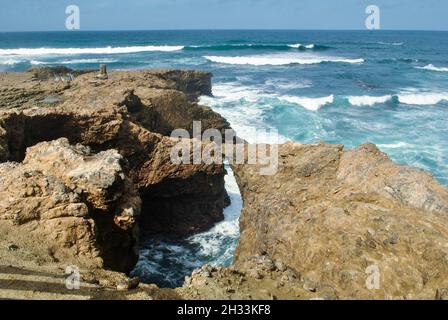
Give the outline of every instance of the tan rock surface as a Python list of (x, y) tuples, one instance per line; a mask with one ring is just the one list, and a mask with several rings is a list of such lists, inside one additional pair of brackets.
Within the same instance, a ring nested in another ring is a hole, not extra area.
[[(318, 293), (324, 288), (332, 288), (339, 298), (414, 299), (434, 299), (437, 289), (448, 287), (448, 190), (437, 183), (429, 174), (417, 169), (396, 165), (372, 144), (366, 144), (350, 151), (344, 151), (342, 146), (325, 144), (305, 145), (288, 143), (279, 147), (279, 172), (272, 176), (260, 176), (257, 166), (241, 165), (233, 168), (244, 199), (244, 207), (240, 221), (241, 235), (235, 257), (236, 268), (243, 271), (251, 269), (249, 261), (255, 256), (266, 256), (275, 261), (279, 260), (300, 275), (301, 286), (314, 289)], [(375, 289), (373, 273), (379, 271), (379, 287)]]
[(183, 287), (173, 290), (141, 284), (135, 290), (116, 292), (117, 284), (131, 282), (122, 274), (102, 270), (103, 265), (122, 271), (130, 268), (135, 257), (136, 227), (140, 197), (143, 201), (140, 225), (143, 231), (156, 235), (184, 236), (207, 228), (222, 218), (222, 210), (228, 203), (223, 178), (225, 171), (222, 165), (174, 165), (169, 158), (171, 149), (177, 141), (166, 136), (175, 128), (183, 128), (191, 133), (193, 120), (202, 120), (202, 128), (228, 129), (228, 122), (213, 111), (196, 103), (198, 94), (211, 94), (210, 74), (191, 71), (156, 70), (109, 72), (109, 80), (97, 80), (94, 73), (74, 72), (65, 68), (33, 70), (27, 73), (0, 74), (0, 251), (0, 298), (76, 298), (62, 286), (63, 270), (68, 263), (82, 266), (83, 287), (78, 298), (163, 299), (183, 298), (188, 299), (430, 299), (446, 297), (448, 285), (448, 191), (424, 171), (395, 164), (371, 143), (346, 152), (342, 146), (322, 143), (310, 145), (287, 143), (279, 147), (279, 172), (272, 176), (261, 176), (258, 165), (232, 166), (244, 200), (244, 207), (240, 221), (241, 235), (235, 256), (235, 265), (230, 268), (202, 267), (187, 278)]
[(138, 244), (137, 221), (141, 208), (141, 201), (131, 182), (124, 174), (122, 166), (125, 160), (115, 149), (93, 155), (88, 148), (81, 146), (70, 146), (66, 138), (54, 141), (40, 143), (28, 149), (24, 161), (20, 163), (7, 162), (0, 165), (0, 222), (6, 229), (10, 229), (8, 240), (19, 246), (23, 246), (18, 239), (22, 234), (33, 239), (34, 245), (47, 252), (53, 260), (95, 267), (106, 267), (122, 271), (130, 271), (138, 258)]
[[(228, 123), (216, 113), (191, 101), (194, 96), (200, 94), (209, 94), (211, 90), (210, 74), (195, 71), (154, 70), (109, 72), (109, 80), (97, 80), (94, 73), (86, 73), (66, 81), (69, 70), (44, 68), (25, 73), (0, 74), (0, 107), (0, 160), (23, 161), (25, 149), (42, 141), (50, 141), (64, 136), (73, 144), (79, 143), (90, 146), (94, 153), (114, 148), (128, 161), (124, 170), (138, 188), (145, 201), (141, 220), (147, 232), (182, 236), (206, 229), (222, 218), (222, 210), (229, 202), (224, 186), (225, 171), (223, 165), (172, 165), (169, 156), (175, 141), (162, 135), (169, 134), (173, 128), (183, 128), (191, 131), (193, 120), (203, 120), (203, 130), (211, 126), (220, 129), (228, 127)], [(16, 94), (17, 90), (28, 93), (24, 97)]]

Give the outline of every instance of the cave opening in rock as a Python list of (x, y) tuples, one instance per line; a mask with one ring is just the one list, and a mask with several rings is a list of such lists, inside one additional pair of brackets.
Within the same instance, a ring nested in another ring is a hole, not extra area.
[[(189, 179), (170, 179), (140, 190), (140, 194), (143, 202), (141, 218), (139, 224), (141, 235), (140, 258), (132, 274), (137, 275), (145, 282), (154, 283), (166, 287), (176, 287), (182, 284), (185, 277), (191, 274), (194, 269), (208, 263), (218, 266), (227, 266), (231, 264), (239, 233), (238, 221), (242, 206), (241, 196), (230, 166), (226, 166), (225, 188), (228, 194), (222, 194), (224, 181), (220, 175), (206, 175), (200, 172)], [(81, 143), (87, 145), (95, 152), (106, 150), (114, 146), (109, 143), (101, 145), (93, 141), (84, 141), (91, 119), (87, 118), (75, 118), (69, 114), (40, 115), (29, 116), (22, 114), (13, 114), (1, 124), (6, 131), (7, 158), (0, 161), (22, 162), (25, 157), (26, 149), (44, 141), (51, 141), (65, 136), (72, 144)], [(95, 215), (94, 219), (100, 227), (106, 224), (110, 227), (111, 221), (101, 215)], [(112, 258), (104, 257), (107, 268), (107, 260), (119, 261), (121, 252), (117, 252)], [(222, 217), (222, 208), (228, 206), (225, 210)], [(187, 190), (195, 190), (192, 194)]]
[[(222, 166), (198, 166), (194, 168), (179, 168), (167, 162), (166, 156), (171, 144), (167, 136), (173, 127), (184, 127), (188, 129), (192, 118), (204, 118), (204, 129), (211, 126), (225, 129), (229, 124), (209, 109), (190, 102), (184, 93), (171, 90), (165, 94), (156, 90), (151, 92), (149, 105), (144, 105), (132, 90), (124, 92), (123, 99), (112, 108), (107, 104), (90, 104), (95, 98), (86, 97), (81, 106), (61, 103), (47, 108), (5, 113), (0, 122), (0, 162), (23, 162), (28, 148), (45, 141), (51, 141), (64, 137), (72, 146), (79, 143), (90, 148), (93, 154), (111, 149), (117, 149), (126, 160), (123, 164), (123, 170), (133, 181), (140, 194), (143, 204), (139, 225), (141, 233), (140, 260), (132, 273), (141, 277), (143, 281), (170, 287), (181, 285), (184, 279), (194, 269), (208, 263), (225, 267), (231, 263), (239, 234), (238, 220), (242, 205), (241, 195), (229, 166), (225, 184), (225, 192)], [(120, 240), (121, 230), (115, 226), (109, 216), (90, 208), (89, 213), (99, 229), (116, 231), (113, 238), (103, 236), (101, 230), (96, 231), (97, 241), (105, 267), (117, 271), (129, 272), (135, 257), (127, 252), (135, 247), (127, 238)], [(116, 247), (124, 246), (123, 251), (109, 251), (106, 255), (104, 248), (117, 243)], [(123, 254), (131, 257), (124, 266), (116, 267)], [(175, 235), (174, 239), (166, 237), (167, 234)]]
[(139, 276), (145, 283), (154, 283), (162, 287), (177, 287), (182, 285), (185, 277), (190, 275), (194, 269), (199, 268), (205, 264), (209, 264), (217, 266), (229, 266), (232, 262), (234, 253), (239, 236), (239, 218), (243, 205), (241, 195), (232, 170), (230, 166), (226, 166), (227, 174), (225, 178), (225, 187), (230, 199), (230, 205), (224, 209), (224, 220), (216, 224), (208, 230), (188, 236), (180, 237), (176, 239), (162, 236), (156, 236), (142, 232), (140, 247), (140, 258), (135, 268), (132, 272), (132, 276)]

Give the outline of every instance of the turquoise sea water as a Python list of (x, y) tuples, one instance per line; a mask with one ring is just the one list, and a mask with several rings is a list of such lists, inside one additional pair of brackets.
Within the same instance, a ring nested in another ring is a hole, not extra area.
[[(244, 139), (255, 141), (251, 129), (277, 128), (283, 139), (309, 143), (322, 140), (333, 143), (341, 143), (351, 148), (368, 141), (375, 143), (395, 161), (419, 167), (431, 172), (442, 184), (448, 185), (448, 32), (356, 31), (141, 31), (133, 32), (5, 33), (0, 33), (0, 71), (21, 71), (33, 66), (54, 65), (65, 65), (72, 68), (96, 68), (99, 63), (107, 63), (111, 69), (134, 69), (156, 67), (167, 67), (208, 70), (214, 73), (214, 98), (204, 97), (200, 100), (222, 114)], [(229, 265), (238, 234), (237, 219), (240, 206), (237, 187), (230, 178), (228, 185), (236, 204), (226, 211), (227, 220), (209, 233), (197, 236), (180, 243), (146, 243), (136, 272), (149, 281), (156, 281), (165, 285), (176, 285), (193, 268), (207, 262)]]

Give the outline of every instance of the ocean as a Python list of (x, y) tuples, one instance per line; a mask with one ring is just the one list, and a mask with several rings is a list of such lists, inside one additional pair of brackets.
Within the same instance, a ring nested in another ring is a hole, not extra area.
[[(159, 31), (0, 33), (0, 71), (22, 71), (35, 66), (60, 65), (78, 69), (97, 68), (99, 63), (106, 63), (109, 69), (135, 69), (159, 67), (206, 70), (213, 73), (213, 97), (202, 97), (201, 102), (223, 115), (242, 138), (252, 142), (263, 142), (263, 135), (253, 135), (254, 130), (278, 129), (281, 141), (293, 140), (302, 143), (324, 141), (343, 144), (349, 149), (366, 142), (373, 142), (396, 162), (415, 166), (431, 172), (440, 183), (448, 186), (448, 32), (372, 31), (211, 31)], [(230, 174), (225, 182), (233, 203), (225, 212), (226, 219), (210, 231), (178, 242), (144, 241), (141, 251), (141, 258), (134, 272), (146, 281), (166, 286), (177, 286), (195, 268), (207, 263), (225, 266), (230, 264), (239, 233), (238, 219), (242, 204), (238, 188)]]

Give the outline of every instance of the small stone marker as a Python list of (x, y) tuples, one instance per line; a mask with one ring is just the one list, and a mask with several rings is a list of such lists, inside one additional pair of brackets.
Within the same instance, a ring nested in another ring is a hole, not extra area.
[(108, 67), (104, 64), (100, 64), (99, 69), (100, 69), (100, 73), (97, 76), (98, 79), (102, 79), (104, 80), (108, 79), (107, 68)]

